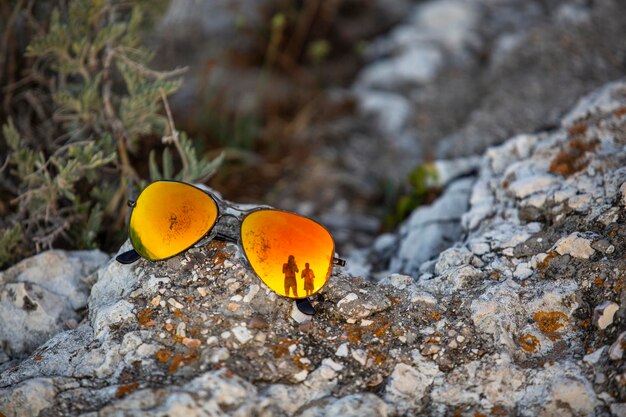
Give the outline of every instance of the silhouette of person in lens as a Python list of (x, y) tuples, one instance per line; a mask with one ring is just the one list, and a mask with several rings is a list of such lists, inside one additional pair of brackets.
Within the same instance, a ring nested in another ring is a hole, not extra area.
[(314, 289), (314, 283), (315, 275), (312, 269), (310, 269), (309, 264), (310, 263), (305, 263), (305, 268), (302, 272), (301, 276), (304, 280), (304, 289), (306, 293), (306, 296), (310, 296)]
[(298, 297), (297, 291), (297, 287), (296, 274), (299, 270), (293, 255), (289, 255), (288, 262), (283, 264), (283, 272), (285, 275), (285, 294), (289, 297), (289, 290), (293, 288), (293, 293), (294, 297)]

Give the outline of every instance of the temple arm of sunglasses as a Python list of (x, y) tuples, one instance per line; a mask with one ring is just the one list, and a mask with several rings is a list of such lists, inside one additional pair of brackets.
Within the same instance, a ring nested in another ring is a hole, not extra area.
[(126, 264), (131, 264), (135, 262), (140, 259), (141, 256), (133, 249), (130, 250), (125, 252), (117, 256), (116, 259), (119, 263)]

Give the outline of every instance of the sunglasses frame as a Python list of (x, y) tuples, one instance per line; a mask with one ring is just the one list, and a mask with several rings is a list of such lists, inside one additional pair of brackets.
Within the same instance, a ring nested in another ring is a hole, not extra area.
[[(151, 185), (160, 182), (167, 182), (181, 184), (194, 188), (208, 195), (216, 205), (217, 216), (210, 228), (194, 243), (183, 250), (165, 258), (152, 260), (147, 258), (143, 258), (150, 261), (163, 261), (176, 256), (194, 247), (204, 246), (213, 240), (224, 241), (235, 244), (242, 250), (247, 267), (267, 286), (273, 291), (252, 267), (242, 241), (242, 233), (243, 223), (248, 215), (261, 211), (275, 211), (295, 215), (309, 220), (318, 225), (328, 233), (333, 244), (331, 266), (345, 266), (346, 261), (335, 256), (335, 244), (333, 236), (327, 228), (315, 220), (289, 211), (277, 209), (268, 205), (256, 205), (249, 209), (241, 208), (242, 205), (232, 204), (212, 192), (189, 183), (175, 180), (159, 180), (153, 182), (144, 188), (134, 200), (128, 200), (128, 206), (132, 209), (129, 218), (129, 239), (134, 249), (123, 253), (115, 257), (117, 261), (124, 264), (133, 263), (143, 257), (138, 253), (130, 236), (130, 220), (137, 202), (145, 190)], [(228, 217), (236, 219), (239, 223), (239, 234), (238, 238), (219, 232), (216, 227), (222, 219)], [(296, 298), (285, 296), (287, 298), (294, 299), (300, 311), (310, 315), (316, 313), (307, 298)], [(328, 278), (322, 286), (309, 296), (316, 294), (328, 283)]]

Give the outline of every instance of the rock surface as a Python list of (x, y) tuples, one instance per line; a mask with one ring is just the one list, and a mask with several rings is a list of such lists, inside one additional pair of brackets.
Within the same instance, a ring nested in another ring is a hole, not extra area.
[(81, 318), (80, 310), (86, 307), (90, 289), (96, 278), (89, 275), (108, 260), (108, 256), (102, 252), (96, 250), (71, 252), (49, 251), (25, 260), (0, 273), (0, 371), (7, 366), (6, 362), (13, 358), (21, 358), (30, 354), (33, 350), (56, 334), (66, 329), (76, 327)]
[[(391, 274), (377, 284), (335, 269), (326, 287), (313, 300), (319, 313), (311, 319), (295, 315), (292, 302), (269, 291), (248, 269), (236, 245), (214, 242), (165, 261), (121, 265), (112, 260), (99, 269), (88, 302), (88, 319), (76, 328), (55, 335), (23, 360), (0, 374), (0, 412), (5, 415), (166, 415), (355, 416), (446, 415), (595, 416), (621, 415), (626, 401), (625, 323), (623, 314), (626, 267), (626, 219), (622, 214), (626, 156), (626, 83), (615, 82), (581, 100), (559, 129), (533, 135), (519, 135), (485, 153), (476, 179), (450, 183), (450, 190), (471, 188), (468, 210), (461, 215), (462, 238), (431, 260), (411, 268), (415, 276)], [(86, 299), (66, 290), (62, 293), (72, 309), (82, 307)], [(27, 281), (12, 269), (1, 274), (5, 286)], [(66, 256), (66, 264), (73, 264), (73, 255), (56, 252), (44, 256)], [(55, 292), (36, 301), (42, 305), (58, 296)], [(40, 262), (36, 257), (25, 264)]]

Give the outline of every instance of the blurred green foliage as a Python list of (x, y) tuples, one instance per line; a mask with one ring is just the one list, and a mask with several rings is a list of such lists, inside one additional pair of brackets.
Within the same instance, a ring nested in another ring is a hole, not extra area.
[(417, 166), (411, 171), (407, 179), (409, 186), (405, 192), (389, 190), (387, 192), (388, 206), (391, 206), (385, 218), (385, 225), (388, 227), (395, 227), (410, 215), (415, 209), (421, 205), (429, 203), (432, 198), (438, 194), (437, 184), (438, 178), (438, 174), (436, 166), (430, 163), (425, 163)]
[(307, 55), (310, 61), (314, 63), (318, 63), (323, 61), (327, 58), (331, 51), (331, 46), (327, 39), (318, 39), (313, 41), (308, 45), (307, 50)]
[[(125, 205), (129, 192), (145, 184), (133, 162), (133, 158), (141, 164), (150, 138), (163, 137), (164, 149), (160, 168), (152, 151), (148, 164), (152, 179), (178, 179), (186, 181), (205, 181), (219, 166), (221, 159), (210, 160), (199, 154), (185, 134), (176, 132), (171, 119), (162, 114), (162, 103), (181, 86), (180, 71), (156, 72), (147, 66), (153, 54), (140, 43), (146, 9), (153, 7), (152, 1), (75, 0), (52, 10), (48, 22), (40, 22), (41, 31), (34, 35), (19, 62), (27, 66), (13, 70), (28, 74), (4, 101), (18, 109), (5, 117), (0, 150), (7, 151), (1, 167), (0, 196), (0, 267), (41, 250), (55, 247), (78, 248), (115, 248), (125, 236)], [(0, 16), (0, 25), (9, 33), (20, 29), (14, 18), (31, 12), (26, 2), (16, 2), (12, 14)], [(28, 105), (37, 110), (37, 118), (27, 117), (19, 108), (19, 93), (28, 95)], [(5, 42), (16, 37), (4, 36)]]

